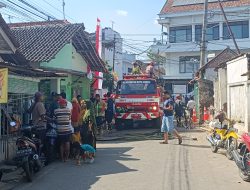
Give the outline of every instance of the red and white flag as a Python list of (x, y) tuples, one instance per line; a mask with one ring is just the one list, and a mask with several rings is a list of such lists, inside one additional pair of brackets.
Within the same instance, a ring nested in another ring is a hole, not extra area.
[(94, 74), (94, 80), (93, 89), (98, 90), (102, 89), (103, 79), (103, 73), (101, 72), (95, 71)]
[(99, 18), (97, 18), (96, 34), (96, 50), (99, 56), (101, 57), (102, 47), (102, 35), (101, 26), (101, 22)]
[(91, 70), (88, 64), (87, 69), (87, 78), (91, 80), (93, 79), (93, 75)]

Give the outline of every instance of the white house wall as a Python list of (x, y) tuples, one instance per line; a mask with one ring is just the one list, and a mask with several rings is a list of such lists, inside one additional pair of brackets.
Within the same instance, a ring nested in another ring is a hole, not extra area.
[[(155, 45), (152, 46), (152, 51), (156, 53), (159, 51), (161, 55), (164, 55), (168, 59), (176, 60), (173, 65), (173, 61), (167, 60), (166, 65), (165, 63), (166, 75), (164, 78), (178, 79), (181, 78), (191, 78), (193, 74), (183, 73), (179, 73), (179, 67), (178, 62), (180, 56), (188, 56), (193, 55), (200, 56), (200, 43), (195, 41), (195, 25), (202, 25), (203, 11), (190, 11), (188, 12), (180, 12), (176, 13), (160, 14), (159, 17), (158, 23), (164, 25), (164, 32), (168, 34), (164, 36), (163, 44), (161, 44), (161, 41)], [(221, 13), (221, 10), (217, 9), (218, 10), (209, 10), (208, 19), (209, 24), (215, 23), (219, 24), (219, 34), (220, 39), (211, 41), (207, 45), (207, 54), (213, 53), (217, 54), (223, 50), (227, 47), (230, 47), (231, 49), (235, 49), (234, 43), (231, 39), (223, 40), (223, 23), (225, 23), (224, 19)], [(175, 27), (178, 26), (192, 26), (192, 42), (174, 43), (169, 43), (169, 31), (170, 27)], [(250, 16), (243, 17), (239, 17), (237, 13), (241, 14), (247, 11), (247, 7), (239, 7), (225, 8), (225, 12), (228, 14), (227, 17), (229, 21), (249, 21), (249, 29), (250, 27)], [(250, 38), (246, 38), (244, 39), (236, 39), (239, 48), (243, 50), (242, 52), (250, 52)], [(230, 11), (232, 15), (237, 15), (235, 16), (230, 16)]]
[(249, 126), (250, 120), (249, 113), (250, 107), (249, 90), (249, 82), (247, 76), (240, 76), (243, 74), (247, 72), (248, 70), (248, 60), (246, 56), (245, 55), (238, 58), (227, 63), (227, 81), (228, 105), (228, 117), (237, 121), (236, 127), (241, 131), (250, 131), (250, 124)]

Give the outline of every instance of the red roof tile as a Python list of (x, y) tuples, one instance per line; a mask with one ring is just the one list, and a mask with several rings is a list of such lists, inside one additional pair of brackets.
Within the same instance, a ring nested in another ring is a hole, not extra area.
[[(203, 10), (204, 8), (203, 4), (195, 4), (189, 5), (177, 6), (173, 6), (174, 0), (167, 0), (167, 1), (163, 7), (160, 13), (161, 14), (174, 13), (181, 12), (198, 11)], [(239, 7), (250, 6), (250, 0), (236, 0), (234, 1), (222, 2), (223, 7)], [(212, 10), (215, 9), (219, 9), (219, 4), (216, 2), (210, 2), (208, 8)]]

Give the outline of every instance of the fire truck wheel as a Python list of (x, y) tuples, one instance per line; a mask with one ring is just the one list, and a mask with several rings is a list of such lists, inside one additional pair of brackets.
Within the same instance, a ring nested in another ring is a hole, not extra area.
[(151, 127), (159, 129), (161, 126), (161, 118), (160, 117), (153, 120), (153, 126)]
[(118, 130), (122, 130), (123, 128), (123, 127), (122, 123), (120, 119), (115, 119), (115, 128)]

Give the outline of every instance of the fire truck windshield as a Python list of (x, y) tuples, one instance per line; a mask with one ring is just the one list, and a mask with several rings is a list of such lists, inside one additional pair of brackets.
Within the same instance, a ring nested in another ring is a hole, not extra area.
[(157, 86), (155, 81), (151, 80), (127, 80), (129, 81), (122, 80), (124, 81), (119, 81), (117, 87), (117, 94), (124, 95), (134, 95), (151, 94), (156, 94), (157, 92)]

